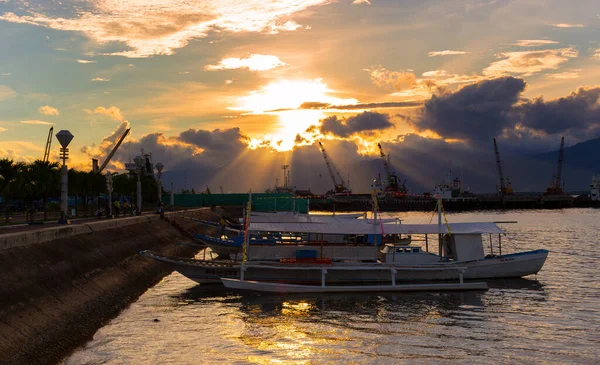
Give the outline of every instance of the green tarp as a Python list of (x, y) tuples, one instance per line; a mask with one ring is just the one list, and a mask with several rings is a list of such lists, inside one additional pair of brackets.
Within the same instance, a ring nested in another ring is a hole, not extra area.
[[(308, 213), (308, 203), (306, 199), (296, 198), (290, 194), (284, 193), (278, 194), (258, 193), (252, 195), (252, 210), (264, 212), (273, 211), (295, 211), (303, 213)], [(214, 205), (227, 206), (240, 206), (246, 204), (249, 198), (249, 194), (174, 194), (174, 205), (177, 207), (205, 207)], [(165, 194), (162, 198), (163, 204), (170, 205), (171, 199), (170, 194)]]

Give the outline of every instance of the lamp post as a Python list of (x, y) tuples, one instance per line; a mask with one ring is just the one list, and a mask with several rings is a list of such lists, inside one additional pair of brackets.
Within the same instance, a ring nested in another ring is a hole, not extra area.
[(72, 140), (74, 136), (67, 130), (61, 130), (56, 134), (56, 138), (57, 138), (61, 146), (60, 151), (60, 157), (63, 163), (61, 169), (61, 216), (58, 222), (62, 224), (67, 224), (68, 210), (68, 169), (66, 163), (67, 158), (68, 160), (68, 145)]
[(137, 174), (137, 210), (138, 214), (141, 214), (142, 206), (141, 182), (140, 178), (142, 169), (145, 161), (141, 156), (136, 156), (134, 159), (135, 164), (137, 169), (136, 168)]
[(162, 184), (162, 171), (164, 167), (164, 165), (160, 162), (155, 165), (155, 166), (157, 170), (157, 177), (158, 197), (158, 203), (160, 206), (160, 202), (162, 201), (162, 188), (161, 190)]

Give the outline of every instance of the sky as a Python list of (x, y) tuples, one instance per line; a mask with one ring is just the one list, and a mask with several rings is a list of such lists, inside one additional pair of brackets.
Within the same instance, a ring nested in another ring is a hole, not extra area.
[[(493, 159), (492, 138), (497, 138), (505, 154), (531, 154), (556, 150), (562, 135), (567, 146), (600, 137), (600, 2), (588, 0), (571, 3), (560, 0), (423, 0), (419, 1), (349, 0), (244, 0), (0, 0), (0, 156), (28, 162), (42, 157), (49, 127), (73, 133), (69, 165), (81, 169), (90, 169), (93, 156), (102, 161), (116, 140), (129, 126), (132, 131), (107, 168), (117, 172), (143, 149), (164, 165), (174, 184), (199, 187), (213, 183), (229, 191), (245, 191), (273, 185), (282, 164), (292, 164), (292, 177), (308, 175), (322, 180), (326, 170), (315, 141), (321, 140), (339, 169), (357, 176), (356, 165), (379, 157), (378, 142), (394, 160), (403, 161), (397, 169), (406, 172), (410, 163), (406, 156), (418, 156), (424, 164), (461, 165), (460, 156), (485, 156), (485, 160)], [(58, 160), (58, 142), (53, 139), (52, 160)], [(421, 180), (416, 163), (408, 179)], [(296, 179), (307, 185), (320, 185), (310, 179)]]

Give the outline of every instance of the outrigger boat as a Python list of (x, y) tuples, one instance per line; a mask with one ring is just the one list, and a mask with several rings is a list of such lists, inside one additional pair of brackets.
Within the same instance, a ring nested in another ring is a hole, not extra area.
[[(542, 267), (548, 254), (548, 250), (539, 250), (503, 255), (501, 249), (503, 230), (494, 223), (457, 223), (441, 225), (441, 212), (438, 224), (363, 224), (349, 219), (319, 223), (250, 223), (244, 236), (244, 262), (238, 263), (213, 261), (185, 260), (161, 257), (147, 252), (142, 254), (158, 260), (170, 263), (173, 268), (185, 276), (200, 283), (222, 283), (227, 287), (266, 291), (299, 292), (410, 290), (450, 290), (482, 289), (481, 283), (463, 282), (463, 279), (476, 279), (520, 277), (537, 273)], [(499, 255), (484, 255), (483, 235), (498, 235)], [(429, 239), (431, 235), (438, 236), (438, 254), (429, 253)], [(419, 245), (414, 244), (416, 235), (425, 236), (425, 250)], [(252, 237), (273, 240), (269, 243), (251, 243)], [(460, 283), (442, 283), (438, 282), (457, 279)], [(360, 237), (373, 237), (373, 240), (356, 240)], [(282, 239), (295, 236), (295, 240)], [(429, 287), (422, 284), (437, 284)]]
[[(197, 233), (193, 237), (202, 244), (210, 248), (216, 254), (222, 257), (230, 258), (241, 253), (244, 240), (244, 230), (221, 225), (210, 221), (198, 221)], [(324, 224), (351, 222), (355, 224), (373, 224), (373, 220), (366, 219), (366, 214), (311, 215), (291, 212), (261, 213), (256, 212), (251, 215), (252, 223), (291, 223)], [(318, 246), (320, 241), (313, 236), (299, 232), (283, 232), (273, 231), (269, 232), (250, 232), (250, 244), (258, 249), (255, 253), (262, 251), (260, 246), (269, 246), (269, 254), (259, 256), (264, 258), (273, 257), (273, 253), (277, 258), (288, 257), (276, 254), (282, 246), (280, 244), (290, 244), (303, 242), (308, 246)], [(320, 239), (330, 244), (339, 244), (349, 241), (341, 235), (321, 234)], [(372, 235), (365, 237), (353, 237), (354, 242), (363, 240), (373, 243), (376, 237)], [(384, 219), (379, 222), (399, 222), (398, 219)], [(279, 245), (272, 249), (275, 244)], [(362, 217), (365, 219), (357, 219)]]

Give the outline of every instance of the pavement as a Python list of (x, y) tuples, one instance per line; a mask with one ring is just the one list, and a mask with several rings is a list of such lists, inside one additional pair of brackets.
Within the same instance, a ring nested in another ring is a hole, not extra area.
[[(44, 222), (37, 222), (34, 224), (23, 223), (21, 224), (15, 224), (0, 226), (0, 235), (3, 234), (22, 232), (44, 229), (54, 227), (65, 226), (64, 224), (60, 224), (55, 221), (48, 221)], [(86, 224), (86, 223), (102, 221), (109, 219), (109, 218), (86, 217), (84, 218), (80, 218), (70, 219), (69, 221), (71, 225)], [(131, 217), (131, 214), (112, 218), (113, 219), (121, 219)], [(156, 214), (155, 211), (147, 211), (142, 213), (141, 215)]]

